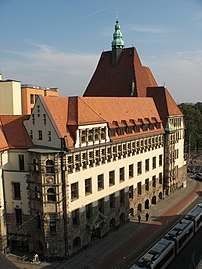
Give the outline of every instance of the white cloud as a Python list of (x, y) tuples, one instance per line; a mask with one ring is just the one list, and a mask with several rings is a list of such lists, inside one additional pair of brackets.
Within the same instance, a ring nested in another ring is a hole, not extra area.
[(183, 102), (195, 102), (202, 101), (202, 77), (201, 73), (202, 67), (202, 50), (199, 50), (191, 52), (187, 51), (175, 53), (175, 54), (161, 56), (161, 58), (156, 57), (147, 59), (147, 63), (149, 63), (154, 75), (158, 82), (158, 84), (162, 85), (166, 82), (166, 87), (170, 90), (171, 94), (178, 103)]
[[(16, 79), (22, 81), (22, 83), (26, 83), (31, 84), (49, 87), (59, 87), (61, 95), (82, 95), (84, 91), (86, 86), (90, 79), (94, 71), (99, 58), (99, 55), (91, 53), (82, 53), (68, 52), (60, 51), (53, 47), (49, 46), (45, 44), (36, 44), (32, 43), (35, 49), (34, 51), (23, 52), (19, 51), (8, 51), (3, 53), (7, 55), (7, 59), (12, 58), (12, 60), (2, 60), (3, 72), (7, 77), (12, 75), (11, 79)], [(11, 53), (13, 57), (10, 57)]]

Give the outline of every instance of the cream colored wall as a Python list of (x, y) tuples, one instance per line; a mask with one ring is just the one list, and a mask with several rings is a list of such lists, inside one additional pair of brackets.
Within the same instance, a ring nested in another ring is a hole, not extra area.
[(178, 149), (179, 155), (177, 159), (175, 161), (175, 165), (179, 167), (177, 168), (179, 168), (185, 165), (186, 163), (186, 161), (184, 159), (184, 139), (180, 139), (178, 142), (177, 144), (176, 142), (175, 149)]
[[(159, 168), (159, 155), (164, 154), (163, 147), (155, 150), (143, 153), (133, 156), (112, 162), (99, 166), (91, 168), (72, 174), (68, 175), (69, 192), (69, 196), (71, 200), (71, 184), (77, 182), (78, 182), (79, 186), (79, 199), (73, 201), (69, 200), (69, 211), (71, 211), (84, 206), (105, 197), (108, 199), (107, 196), (120, 190), (124, 188), (128, 189), (127, 188), (132, 185), (136, 188), (138, 182), (142, 182), (142, 185), (145, 184), (145, 179), (149, 178), (150, 182), (155, 174), (158, 179), (159, 173), (163, 173), (163, 165)], [(85, 179), (92, 178), (92, 194), (85, 196)], [(100, 174), (104, 174), (104, 189), (100, 191), (97, 191), (97, 176)], [(115, 170), (115, 186), (109, 186), (109, 171)], [(125, 167), (125, 181), (119, 183), (119, 168)], [(134, 163), (134, 177), (129, 179), (129, 165)], [(137, 176), (137, 162), (142, 161), (142, 174)], [(150, 170), (147, 172), (145, 172), (145, 160), (150, 158)], [(156, 169), (152, 169), (152, 158), (156, 156)]]
[(5, 158), (7, 158), (7, 162), (4, 165), (4, 170), (12, 170), (19, 171), (19, 159), (18, 155), (24, 155), (24, 165), (25, 171), (28, 171), (28, 152), (25, 150), (16, 150), (12, 149), (14, 150), (9, 150), (6, 155)]
[[(27, 189), (26, 177), (28, 174), (28, 154), (26, 150), (13, 150), (6, 151), (2, 157), (3, 157), (3, 176), (4, 180), (5, 196), (7, 213), (14, 213), (14, 209), (17, 206), (22, 209), (23, 214), (29, 214), (28, 204)], [(21, 191), (21, 200), (14, 200), (13, 197), (12, 186), (12, 182), (18, 182), (20, 183)], [(24, 155), (24, 166), (25, 170), (20, 172), (19, 167), (19, 162), (18, 155), (20, 154)]]
[(21, 96), (21, 83), (16, 81), (0, 81), (0, 114), (3, 115), (22, 115)]
[[(33, 132), (33, 137), (32, 141), (34, 145), (49, 147), (55, 148), (59, 149), (61, 147), (60, 140), (57, 134), (55, 129), (52, 124), (48, 115), (41, 102), (39, 98), (38, 98), (32, 113), (35, 117), (35, 124), (33, 124), (32, 115), (31, 115), (29, 120), (24, 122), (24, 124), (28, 132), (29, 135), (31, 129)], [(42, 130), (43, 135), (43, 139), (42, 140), (38, 140), (38, 130)], [(49, 130), (51, 133), (51, 141), (48, 141), (48, 134)], [(46, 116), (46, 125), (44, 125), (44, 113)], [(40, 113), (38, 113), (38, 104), (40, 107)], [(37, 115), (40, 114), (40, 117)]]
[[(21, 208), (23, 214), (29, 214), (28, 200), (27, 189), (26, 176), (29, 174), (26, 172), (16, 172), (4, 171), (5, 192), (5, 197), (7, 213), (15, 213), (14, 209), (17, 207)], [(22, 199), (18, 200), (13, 199), (13, 193), (12, 186), (12, 182), (20, 182), (21, 198)]]

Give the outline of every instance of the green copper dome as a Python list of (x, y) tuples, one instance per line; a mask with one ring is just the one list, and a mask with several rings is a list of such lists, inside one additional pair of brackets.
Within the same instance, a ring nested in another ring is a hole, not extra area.
[(120, 30), (120, 25), (118, 19), (116, 20), (115, 31), (113, 35), (112, 48), (124, 48), (124, 42), (122, 38), (122, 34)]

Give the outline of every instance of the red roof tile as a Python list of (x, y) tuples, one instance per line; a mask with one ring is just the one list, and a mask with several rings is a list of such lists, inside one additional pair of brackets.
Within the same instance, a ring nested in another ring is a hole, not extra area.
[[(122, 49), (122, 53), (119, 61), (116, 66), (111, 66), (111, 51), (103, 52), (98, 63), (97, 67), (91, 80), (83, 96), (133, 96), (146, 97), (146, 87), (158, 86), (149, 68), (142, 66), (140, 59), (135, 48)], [(132, 89), (134, 86), (133, 92), (132, 94)]]
[[(152, 98), (128, 97), (98, 97), (45, 97), (44, 100), (47, 106), (48, 110), (62, 137), (67, 137), (68, 143), (68, 147), (72, 148), (75, 141), (77, 127), (80, 125), (103, 123), (105, 122), (108, 123), (110, 128), (114, 128), (122, 126), (131, 125), (131, 122), (134, 123), (140, 119), (150, 118), (155, 117), (160, 123), (160, 118)], [(162, 131), (164, 129), (161, 129), (156, 132)]]
[(170, 116), (182, 116), (182, 113), (175, 102), (172, 97), (168, 91), (165, 87), (152, 87), (147, 89), (147, 96), (149, 97), (153, 97), (155, 103), (158, 110), (160, 116), (163, 121), (165, 127), (167, 117)]
[(24, 126), (23, 121), (29, 119), (29, 116), (17, 116), (11, 115), (5, 116), (7, 115), (2, 115), (0, 118), (1, 129), (4, 135), (4, 145), (6, 145), (5, 143), (5, 139), (6, 139), (8, 147), (8, 148), (25, 149), (26, 149), (32, 146), (32, 142)]

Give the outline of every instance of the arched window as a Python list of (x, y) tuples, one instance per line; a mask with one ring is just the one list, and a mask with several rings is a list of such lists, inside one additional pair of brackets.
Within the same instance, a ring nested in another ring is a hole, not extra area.
[(47, 160), (46, 163), (46, 173), (49, 174), (54, 174), (55, 170), (54, 167), (54, 161), (52, 160)]
[(56, 200), (56, 196), (55, 189), (51, 187), (52, 188), (48, 188), (47, 191), (47, 197), (48, 201), (53, 202), (57, 201)]

